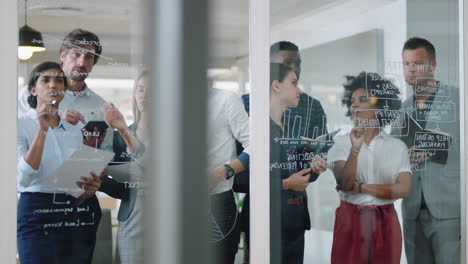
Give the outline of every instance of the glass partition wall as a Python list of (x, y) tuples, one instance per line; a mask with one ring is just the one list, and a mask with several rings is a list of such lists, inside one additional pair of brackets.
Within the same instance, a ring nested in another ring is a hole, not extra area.
[(409, 1), (323, 1), (284, 3), (271, 0), (270, 19), (270, 146), (271, 206), (281, 212), (270, 222), (281, 237), (271, 237), (271, 243), (281, 247), (280, 253), (271, 251), (271, 263), (280, 259), (285, 263), (417, 263), (421, 260), (425, 263), (460, 263), (463, 252), (462, 243), (464, 236), (461, 229), (463, 177), (460, 149), (464, 148), (460, 133), (463, 122), (460, 104), (460, 71), (458, 1)]
[[(203, 5), (180, 1), (132, 2), (89, 4), (85, 2), (29, 0), (2, 4), (3, 19), (19, 18), (14, 29), (2, 22), (2, 26), (13, 40), (24, 24), (42, 33), (42, 37), (29, 33), (31, 44), (43, 44), (47, 50), (34, 53), (28, 61), (12, 58), (21, 42), (5, 41), (0, 44), (10, 62), (0, 73), (6, 81), (19, 88), (12, 93), (5, 91), (2, 106), (3, 112), (19, 112), (4, 122), (18, 130), (5, 130), (4, 167), (9, 170), (13, 163), (9, 154), (17, 151), (17, 186), (8, 178), (2, 188), (2, 199), (10, 205), (3, 209), (11, 217), (1, 222), (5, 231), (0, 254), (5, 263), (41, 253), (72, 261), (82, 258), (83, 263), (141, 263), (145, 255), (149, 262), (208, 263), (207, 251), (214, 256), (211, 263), (353, 263), (358, 260), (373, 263), (464, 263), (466, 259), (465, 227), (464, 82), (463, 1), (382, 0), (376, 1), (240, 1), (236, 3), (218, 1)], [(98, 180), (88, 172), (101, 171), (105, 166), (109, 170), (107, 180)], [(152, 101), (148, 125), (130, 126), (148, 119), (143, 104)], [(37, 146), (43, 149), (46, 166), (37, 165)], [(34, 182), (40, 175), (52, 175), (50, 181)], [(218, 124), (227, 124), (232, 133), (223, 134)], [(56, 243), (63, 251), (49, 252), (51, 243)], [(146, 141), (143, 127), (148, 127), (152, 140)], [(57, 177), (56, 169), (65, 169), (62, 177)], [(85, 32), (71, 34), (75, 28), (82, 28)], [(102, 108), (103, 101), (114, 103)], [(17, 222), (19, 233), (11, 228)], [(222, 116), (239, 118), (229, 121)], [(147, 178), (151, 170), (156, 176)]]
[(102, 2), (98, 3), (65, 1), (27, 1), (18, 1), (19, 36), (18, 83), (18, 115), (17, 150), (18, 158), (17, 183), (18, 201), (17, 232), (18, 260), (22, 263), (32, 263), (36, 261), (54, 263), (143, 263), (144, 254), (143, 231), (144, 165), (145, 145), (148, 149), (147, 126), (148, 91), (151, 86), (143, 57), (143, 1)]

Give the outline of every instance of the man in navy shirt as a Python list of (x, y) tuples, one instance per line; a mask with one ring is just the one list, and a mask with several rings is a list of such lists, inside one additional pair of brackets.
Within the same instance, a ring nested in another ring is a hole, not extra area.
[[(296, 138), (305, 137), (314, 139), (321, 135), (327, 134), (326, 120), (326, 116), (320, 102), (309, 95), (303, 92), (297, 107), (286, 110), (285, 117), (286, 118), (285, 122), (287, 134), (284, 137), (291, 138)], [(281, 41), (273, 44), (270, 48), (270, 63), (281, 63), (293, 68), (298, 78), (300, 77), (301, 69), (301, 58), (299, 52), (298, 46), (291, 42), (285, 41)], [(249, 112), (249, 104), (250, 94), (246, 94), (242, 96), (246, 111)]]

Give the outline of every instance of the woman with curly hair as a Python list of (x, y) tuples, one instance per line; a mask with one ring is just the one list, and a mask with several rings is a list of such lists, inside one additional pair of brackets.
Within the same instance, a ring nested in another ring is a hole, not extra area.
[(334, 137), (335, 144), (328, 153), (328, 166), (333, 172), (336, 180), (340, 198), (340, 205), (336, 210), (336, 214), (334, 230), (331, 263), (347, 264), (360, 263), (400, 263), (402, 244), (402, 237), (399, 219), (393, 206), (394, 200), (406, 197), (410, 193), (411, 171), (407, 146), (400, 140), (390, 136), (382, 129), (395, 118), (394, 111), (400, 109), (401, 102), (398, 97), (399, 90), (392, 82), (375, 73), (362, 72), (357, 76), (346, 76), (345, 93), (342, 103), (348, 108), (347, 116), (351, 116), (355, 126), (349, 133)]

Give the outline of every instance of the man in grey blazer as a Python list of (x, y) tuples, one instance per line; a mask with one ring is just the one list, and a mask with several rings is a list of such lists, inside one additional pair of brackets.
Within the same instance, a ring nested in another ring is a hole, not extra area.
[[(434, 71), (437, 65), (435, 47), (428, 41), (421, 38), (411, 38), (405, 42), (402, 52), (404, 76), (406, 82), (413, 91), (413, 95), (403, 102), (402, 107), (423, 129), (432, 129), (436, 132), (448, 133), (449, 137), (439, 136), (440, 140), (450, 138), (436, 145), (437, 135), (429, 133), (426, 139), (421, 137), (409, 145), (413, 172), (410, 195), (402, 202), (403, 216), (403, 222), (405, 249), (408, 263), (460, 263), (461, 252), (460, 247), (460, 172), (459, 103), (459, 89), (448, 86), (434, 79)], [(430, 135), (436, 136), (432, 140)]]

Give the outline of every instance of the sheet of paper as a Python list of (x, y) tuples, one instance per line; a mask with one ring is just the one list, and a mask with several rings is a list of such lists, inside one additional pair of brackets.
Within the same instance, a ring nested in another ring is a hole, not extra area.
[(141, 166), (138, 162), (127, 162), (129, 163), (124, 163), (116, 165), (109, 166), (107, 167), (108, 171), (108, 175), (112, 177), (115, 180), (122, 183), (132, 181), (132, 178), (136, 177), (140, 177), (144, 174), (143, 173)]
[(75, 197), (78, 197), (85, 191), (76, 185), (76, 182), (81, 181), (80, 177), (84, 176), (92, 179), (90, 172), (95, 172), (98, 176), (112, 159), (115, 153), (93, 148), (82, 144), (81, 148), (74, 152), (71, 157), (63, 162), (62, 166), (58, 168), (48, 177), (44, 180), (44, 184), (58, 191), (65, 192)]

